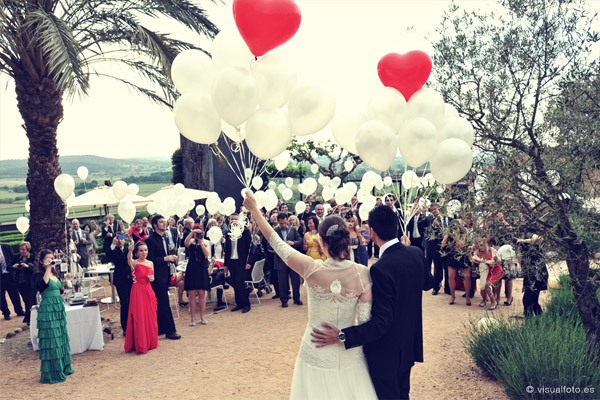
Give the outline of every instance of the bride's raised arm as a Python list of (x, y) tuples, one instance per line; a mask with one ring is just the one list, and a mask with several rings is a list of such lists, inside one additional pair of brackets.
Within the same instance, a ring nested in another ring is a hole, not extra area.
[(305, 271), (314, 263), (314, 259), (299, 252), (290, 246), (282, 240), (262, 214), (259, 209), (256, 200), (251, 192), (247, 189), (245, 196), (244, 205), (251, 213), (260, 230), (278, 256), (292, 269), (303, 277), (305, 276)]

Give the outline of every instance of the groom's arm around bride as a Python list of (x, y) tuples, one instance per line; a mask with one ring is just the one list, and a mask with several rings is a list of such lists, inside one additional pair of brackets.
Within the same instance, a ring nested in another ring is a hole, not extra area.
[(422, 303), (422, 290), (427, 289), (429, 272), (425, 270), (425, 259), (421, 250), (415, 247), (405, 246), (397, 240), (397, 225), (389, 223), (395, 216), (389, 207), (375, 207), (369, 215), (369, 224), (373, 240), (380, 248), (380, 259), (371, 268), (373, 301), (370, 320), (364, 324), (345, 328), (340, 331), (337, 327), (324, 323), (326, 330), (314, 329), (312, 334), (314, 343), (319, 347), (343, 342), (346, 348), (362, 346), (368, 363), (370, 375), (379, 399), (408, 399), (410, 387), (410, 371), (415, 362), (423, 362)]

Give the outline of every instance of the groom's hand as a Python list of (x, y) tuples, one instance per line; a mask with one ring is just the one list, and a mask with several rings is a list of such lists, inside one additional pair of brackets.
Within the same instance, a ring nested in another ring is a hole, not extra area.
[(321, 325), (327, 329), (323, 330), (314, 328), (311, 334), (312, 337), (311, 342), (316, 344), (317, 348), (323, 347), (329, 345), (335, 344), (339, 342), (338, 337), (340, 330), (335, 326), (325, 322)]

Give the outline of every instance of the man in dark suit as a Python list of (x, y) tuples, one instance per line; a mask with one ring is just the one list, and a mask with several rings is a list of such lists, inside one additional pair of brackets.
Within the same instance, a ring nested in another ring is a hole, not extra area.
[(115, 265), (114, 272), (113, 283), (116, 288), (119, 297), (120, 307), (120, 321), (124, 337), (127, 328), (127, 324), (129, 304), (130, 294), (133, 282), (131, 271), (127, 258), (129, 245), (125, 245), (125, 234), (118, 234), (120, 235), (114, 236), (106, 253), (109, 260)]
[(108, 259), (108, 254), (110, 250), (114, 238), (118, 234), (119, 230), (118, 223), (115, 219), (114, 215), (109, 213), (106, 217), (103, 227), (102, 226), (101, 236), (103, 240), (103, 252)]
[(6, 293), (8, 293), (15, 311), (18, 316), (25, 316), (25, 312), (22, 307), (17, 284), (14, 280), (13, 276), (10, 272), (12, 267), (9, 265), (14, 256), (12, 248), (6, 244), (2, 244), (0, 247), (0, 308), (5, 320), (11, 320), (10, 313), (6, 299)]
[(385, 205), (389, 207), (394, 213), (394, 218), (397, 222), (398, 230), (397, 228), (398, 236), (399, 240), (403, 235), (407, 235), (404, 231), (404, 212), (400, 209), (400, 205), (397, 200), (395, 194), (389, 193), (384, 196)]
[[(380, 258), (371, 268), (370, 272), (373, 283), (372, 291), (373, 297), (371, 319), (366, 323), (340, 330), (331, 324), (323, 323), (327, 330), (313, 329), (313, 342), (318, 343), (317, 347), (342, 342), (347, 349), (363, 345), (370, 373), (378, 398), (383, 399), (408, 399), (410, 388), (410, 371), (415, 362), (423, 362), (422, 303), (422, 290), (429, 290), (429, 274), (425, 267), (425, 260), (422, 252), (414, 247), (405, 245), (397, 240), (397, 226), (388, 222), (395, 216), (390, 207), (376, 207), (369, 213), (369, 223), (372, 238), (380, 247)], [(408, 244), (407, 238), (403, 237), (402, 241)]]
[(166, 338), (176, 340), (182, 337), (177, 333), (169, 302), (168, 291), (171, 276), (169, 263), (173, 263), (177, 261), (177, 256), (169, 253), (169, 245), (165, 234), (167, 227), (167, 222), (162, 215), (158, 214), (152, 218), (153, 233), (144, 241), (148, 247), (148, 254), (147, 259), (153, 262), (155, 280), (151, 283), (157, 299), (158, 335), (165, 334)]
[(88, 250), (87, 245), (91, 240), (90, 234), (80, 228), (80, 222), (76, 219), (72, 219), (72, 226), (73, 230), (72, 239), (77, 249), (77, 253), (80, 257), (79, 261), (79, 265), (83, 268), (87, 268), (89, 265), (89, 254)]
[[(304, 305), (300, 298), (300, 278), (299, 274), (289, 268), (281, 258), (276, 254), (274, 254), (274, 268), (277, 272), (279, 294), (283, 309), (288, 307), (290, 283), (291, 279), (292, 293), (294, 304), (299, 305)], [(298, 232), (295, 227), (288, 227), (288, 219), (287, 214), (279, 213), (277, 217), (278, 226), (275, 228), (275, 232), (282, 238), (282, 240), (297, 250), (301, 249), (303, 245), (303, 239)]]
[(448, 228), (450, 221), (449, 217), (445, 217), (440, 214), (440, 206), (436, 203), (432, 203), (430, 209), (432, 214), (427, 217), (425, 223), (426, 228), (425, 233), (428, 237), (426, 252), (426, 268), (431, 269), (432, 261), (434, 265), (434, 272), (433, 274), (434, 282), (432, 295), (437, 295), (440, 289), (442, 279), (444, 279), (444, 293), (450, 294), (448, 278), (448, 268), (441, 253), (441, 242), (445, 232)]
[(421, 209), (419, 207), (416, 211), (414, 216), (412, 217), (407, 226), (407, 230), (406, 234), (410, 239), (411, 245), (419, 248), (424, 251), (423, 242), (425, 235), (426, 218), (422, 213)]
[[(250, 231), (244, 226), (240, 239), (232, 239), (229, 232), (226, 234), (224, 266), (228, 268), (231, 278), (231, 284), (234, 290), (236, 306), (231, 309), (232, 312), (240, 310), (244, 313), (250, 312), (251, 307), (248, 292), (245, 285), (246, 270), (252, 268), (248, 261), (249, 252), (252, 239)], [(233, 214), (229, 217), (230, 225), (234, 226), (238, 222), (239, 218), (238, 214)]]

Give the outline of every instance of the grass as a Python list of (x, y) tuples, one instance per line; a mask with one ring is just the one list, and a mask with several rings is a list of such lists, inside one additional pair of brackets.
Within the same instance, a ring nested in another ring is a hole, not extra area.
[(560, 399), (595, 399), (600, 397), (600, 358), (593, 359), (593, 354), (597, 351), (590, 348), (586, 341), (586, 336), (574, 305), (572, 292), (568, 282), (568, 277), (561, 277), (562, 288), (553, 292), (545, 314), (520, 321), (499, 320), (497, 324), (482, 328), (478, 327), (476, 321), (471, 321), (465, 341), (468, 351), (480, 367), (503, 385), (508, 396), (513, 399), (529, 398)]

